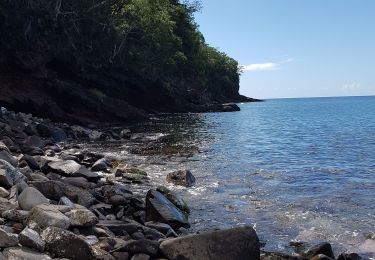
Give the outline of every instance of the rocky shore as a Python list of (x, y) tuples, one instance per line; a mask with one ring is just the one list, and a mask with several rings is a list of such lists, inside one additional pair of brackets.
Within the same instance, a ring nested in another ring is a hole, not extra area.
[[(130, 259), (134, 260), (153, 259), (335, 259), (343, 260), (361, 259), (359, 255), (343, 253), (336, 258), (329, 243), (322, 243), (311, 247), (301, 243), (295, 243), (296, 253), (292, 255), (262, 251), (260, 242), (255, 230), (248, 226), (202, 233), (189, 234), (189, 208), (186, 202), (172, 191), (164, 187), (152, 188), (143, 193), (134, 191), (135, 184), (140, 185), (147, 182), (147, 173), (136, 167), (116, 158), (109, 158), (95, 151), (84, 149), (74, 141), (95, 140), (101, 141), (112, 140), (120, 141), (131, 137), (132, 133), (126, 129), (100, 131), (50, 121), (22, 113), (16, 113), (1, 107), (0, 114), (0, 259)], [(190, 172), (177, 169), (168, 175), (167, 181), (188, 187), (194, 185), (196, 180)]]

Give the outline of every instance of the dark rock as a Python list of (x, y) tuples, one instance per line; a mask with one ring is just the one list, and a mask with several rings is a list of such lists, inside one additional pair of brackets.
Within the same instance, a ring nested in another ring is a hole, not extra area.
[(95, 197), (91, 193), (84, 189), (79, 188), (71, 185), (65, 184), (59, 181), (55, 181), (51, 180), (52, 181), (34, 181), (29, 183), (39, 190), (43, 195), (52, 200), (59, 201), (61, 197), (65, 196), (75, 203), (77, 203), (87, 208), (88, 208), (96, 202)]
[(87, 189), (91, 187), (92, 185), (86, 178), (82, 177), (68, 177), (63, 179), (62, 178), (62, 183), (63, 182), (70, 185), (81, 188)]
[(41, 237), (45, 241), (46, 245), (46, 250), (51, 253), (54, 257), (67, 258), (74, 260), (93, 259), (93, 254), (91, 249), (89, 245), (80, 237), (69, 231), (65, 230), (55, 227), (48, 227), (42, 232)]
[(162, 255), (168, 259), (192, 259), (196, 260), (213, 259), (225, 259), (229, 260), (248, 259), (253, 259), (255, 260), (260, 259), (260, 245), (258, 237), (255, 231), (250, 227), (239, 227), (231, 229), (210, 232), (197, 235), (191, 235), (187, 236), (163, 241), (160, 245), (160, 251)]
[(6, 219), (17, 222), (19, 222), (23, 223), (27, 218), (29, 214), (29, 212), (28, 211), (13, 209), (9, 209), (11, 210), (7, 210), (3, 212), (2, 212), (1, 216)]
[(18, 161), (8, 152), (4, 150), (2, 151), (0, 151), (0, 159), (6, 161), (14, 167), (17, 167), (18, 165)]
[(54, 130), (53, 128), (51, 135), (55, 142), (62, 142), (66, 140), (67, 139), (67, 135), (66, 135), (65, 131), (59, 128), (55, 128)]
[(38, 251), (42, 252), (44, 251), (45, 243), (41, 238), (39, 234), (34, 230), (29, 228), (25, 228), (19, 235), (19, 242), (21, 245), (35, 249)]
[(109, 172), (108, 168), (110, 167), (110, 164), (106, 158), (102, 158), (102, 159), (97, 160), (93, 165), (91, 169), (91, 170), (96, 172), (97, 171)]
[(157, 189), (157, 191), (159, 191), (161, 193), (169, 200), (178, 208), (184, 212), (189, 213), (190, 213), (190, 209), (187, 203), (180, 197), (172, 191), (167, 188), (163, 186), (159, 186)]
[(163, 234), (165, 235), (173, 228), (170, 225), (163, 223), (150, 222), (146, 222), (145, 225), (147, 227), (152, 228), (157, 230)]
[(189, 224), (187, 214), (184, 213), (179, 209), (162, 194), (160, 192), (153, 190), (149, 190), (146, 196), (146, 221), (152, 221), (164, 223), (170, 224), (169, 225), (174, 228), (185, 227), (189, 227)]
[(121, 195), (113, 195), (111, 198), (110, 196), (109, 203), (114, 206), (118, 206), (125, 205), (127, 201), (125, 197)]
[(131, 137), (131, 131), (128, 129), (123, 129), (120, 133), (121, 138), (126, 139), (130, 139)]
[(130, 256), (128, 252), (115, 252), (112, 254), (115, 259), (118, 260), (129, 260), (130, 258)]
[(316, 255), (309, 260), (335, 260), (335, 259), (322, 254), (317, 254), (319, 255)]
[(30, 136), (25, 139), (24, 144), (25, 148), (26, 147), (43, 148), (45, 146), (45, 142), (38, 136), (34, 135), (35, 136)]
[(52, 162), (48, 163), (49, 168), (50, 166), (51, 171), (62, 175), (62, 176), (71, 177), (83, 177), (89, 180), (90, 181), (96, 181), (101, 178), (98, 174), (90, 171), (84, 166), (79, 164), (76, 162), (72, 160), (68, 160), (66, 161), (60, 161)]
[(36, 130), (37, 130), (40, 136), (45, 137), (50, 137), (51, 135), (51, 130), (49, 126), (45, 124), (37, 124), (36, 126)]
[(52, 258), (45, 254), (33, 251), (33, 250), (23, 247), (13, 247), (11, 248), (6, 248), (3, 252), (5, 259), (14, 260), (51, 260)]
[(2, 248), (16, 246), (18, 245), (18, 237), (16, 234), (12, 234), (5, 231), (5, 230), (0, 228), (0, 248)]
[(133, 260), (147, 260), (151, 259), (149, 255), (140, 253), (141, 254), (137, 254), (133, 255), (134, 256), (130, 259)]
[(337, 259), (338, 260), (360, 260), (362, 259), (358, 254), (354, 253), (343, 253), (339, 255)]
[[(28, 155), (23, 155), (21, 159), (22, 160), (26, 161), (27, 165), (32, 169), (35, 171), (38, 170), (40, 170), (40, 166), (38, 160), (32, 156)], [(40, 158), (39, 159), (40, 161)]]
[(9, 153), (10, 153), (10, 151), (6, 145), (5, 145), (3, 141), (0, 141), (0, 151), (5, 151)]
[(118, 236), (122, 236), (124, 233), (131, 234), (132, 234), (138, 231), (143, 231), (143, 226), (139, 224), (133, 223), (125, 223), (121, 221), (115, 221), (101, 221), (96, 225), (99, 227), (107, 229), (114, 233), (114, 234)]
[(128, 252), (132, 254), (143, 253), (154, 257), (155, 256), (157, 255), (159, 248), (159, 243), (155, 241), (145, 239), (141, 239), (139, 240), (134, 240), (126, 241), (124, 245), (121, 247), (115, 250), (115, 252)]
[(260, 256), (260, 259), (263, 260), (303, 260), (302, 257), (290, 255), (284, 253), (276, 252), (262, 252)]
[(166, 178), (167, 182), (173, 183), (173, 184), (182, 186), (189, 187), (193, 186), (195, 184), (196, 180), (192, 173), (190, 171), (186, 170), (180, 170), (178, 171), (172, 172), (168, 174)]
[(0, 198), (4, 198), (8, 197), (10, 193), (4, 188), (2, 187), (0, 187)]
[(26, 180), (27, 178), (16, 168), (12, 166), (12, 165), (5, 161), (0, 159), (0, 186), (4, 187), (9, 188), (20, 181), (21, 180)]
[(332, 248), (330, 244), (326, 242), (322, 242), (322, 243), (316, 245), (310, 248), (304, 252), (303, 251), (302, 256), (309, 259), (320, 254), (333, 258), (335, 258), (334, 255)]

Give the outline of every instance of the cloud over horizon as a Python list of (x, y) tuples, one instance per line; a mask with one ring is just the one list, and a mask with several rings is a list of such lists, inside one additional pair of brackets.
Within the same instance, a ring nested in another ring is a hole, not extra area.
[(242, 65), (241, 67), (244, 72), (263, 71), (270, 71), (279, 70), (281, 64), (293, 62), (295, 60), (292, 58), (288, 58), (288, 59), (277, 62), (272, 62), (258, 63), (246, 65)]

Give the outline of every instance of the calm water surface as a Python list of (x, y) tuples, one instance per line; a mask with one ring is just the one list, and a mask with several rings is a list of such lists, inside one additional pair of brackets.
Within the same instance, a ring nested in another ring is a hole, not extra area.
[(200, 230), (248, 224), (254, 225), (260, 237), (266, 244), (266, 249), (282, 251), (292, 250), (288, 245), (291, 240), (308, 241), (312, 242), (326, 240), (333, 242), (336, 251), (350, 250), (359, 251), (375, 251), (375, 241), (369, 238), (375, 231), (375, 97), (347, 97), (343, 98), (323, 98), (271, 100), (261, 103), (241, 104), (241, 112), (180, 115), (167, 115), (137, 127), (136, 131), (147, 132), (151, 139), (166, 135), (171, 145), (197, 149), (191, 156), (163, 156), (159, 155), (142, 157), (143, 165), (150, 174), (153, 182), (165, 185), (165, 174), (175, 169), (190, 169), (197, 178), (197, 185), (192, 188), (177, 188), (170, 186), (189, 202), (192, 210), (191, 220), (193, 224), (193, 229)]

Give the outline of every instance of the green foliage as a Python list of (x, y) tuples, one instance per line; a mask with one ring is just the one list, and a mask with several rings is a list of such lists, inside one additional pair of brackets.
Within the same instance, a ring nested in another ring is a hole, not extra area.
[[(0, 5), (0, 47), (5, 50), (26, 53), (38, 53), (52, 63), (72, 72), (103, 72), (115, 70), (135, 78), (145, 79), (151, 82), (160, 82), (164, 85), (177, 89), (190, 86), (200, 93), (208, 93), (220, 100), (220, 95), (231, 96), (238, 94), (239, 78), (239, 70), (237, 62), (225, 54), (207, 45), (194, 20), (193, 14), (200, 9), (200, 4), (196, 1), (192, 2), (175, 0), (1, 0)], [(95, 89), (95, 95), (99, 95), (99, 90)]]

